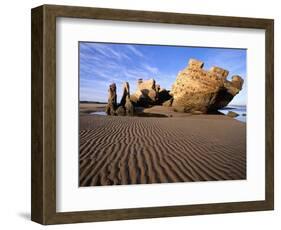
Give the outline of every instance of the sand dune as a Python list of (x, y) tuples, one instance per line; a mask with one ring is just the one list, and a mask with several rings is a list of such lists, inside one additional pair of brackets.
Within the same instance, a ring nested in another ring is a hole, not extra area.
[(228, 117), (217, 115), (204, 115), (185, 117), (155, 118), (88, 115), (80, 115), (80, 152), (79, 156), (80, 164), (80, 186), (120, 185), (180, 182), (246, 179), (246, 126), (245, 124)]

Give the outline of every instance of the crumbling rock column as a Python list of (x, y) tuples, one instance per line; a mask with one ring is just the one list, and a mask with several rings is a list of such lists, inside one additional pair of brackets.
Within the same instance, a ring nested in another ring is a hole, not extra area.
[(125, 106), (126, 102), (126, 99), (128, 95), (130, 98), (130, 94), (129, 83), (127, 82), (126, 81), (123, 85), (123, 94), (121, 100), (120, 105)]
[(117, 108), (117, 99), (116, 88), (116, 84), (114, 83), (109, 86), (108, 95), (108, 103), (106, 107), (106, 113), (109, 115), (115, 115), (115, 111)]
[(116, 111), (116, 114), (119, 115), (133, 115), (134, 113), (134, 107), (130, 99), (130, 89), (128, 81), (123, 84), (123, 93), (120, 104), (119, 105)]

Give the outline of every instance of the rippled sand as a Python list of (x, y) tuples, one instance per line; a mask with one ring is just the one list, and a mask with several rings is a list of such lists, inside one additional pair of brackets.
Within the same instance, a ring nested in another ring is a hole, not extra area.
[(88, 115), (82, 114), (80, 117), (80, 151), (79, 155), (80, 167), (80, 186), (120, 185), (201, 181), (230, 180), (246, 179), (246, 125), (231, 118), (219, 115), (197, 115), (186, 117), (155, 118)]

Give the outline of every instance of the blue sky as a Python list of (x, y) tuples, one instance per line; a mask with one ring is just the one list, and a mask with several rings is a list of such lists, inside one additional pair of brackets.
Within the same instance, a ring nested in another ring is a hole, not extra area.
[(124, 44), (105, 43), (83, 42), (79, 42), (80, 62), (80, 100), (107, 102), (107, 92), (109, 84), (116, 83), (117, 87), (117, 100), (120, 101), (122, 93), (122, 86), (123, 82), (128, 81), (130, 85), (131, 93), (135, 91), (136, 87), (136, 83), (139, 78), (146, 79), (154, 78), (157, 84), (166, 89), (170, 89), (177, 76), (178, 72), (185, 68), (190, 58), (194, 58), (204, 62), (204, 69), (209, 69), (213, 66), (218, 66), (223, 68), (229, 70), (228, 80), (230, 80), (232, 75), (240, 75), (244, 80), (244, 85), (242, 91), (235, 97), (231, 103), (233, 105), (246, 105), (247, 91), (246, 66), (246, 49), (240, 49), (215, 48), (195, 47), (184, 47), (170, 46), (148, 45)]

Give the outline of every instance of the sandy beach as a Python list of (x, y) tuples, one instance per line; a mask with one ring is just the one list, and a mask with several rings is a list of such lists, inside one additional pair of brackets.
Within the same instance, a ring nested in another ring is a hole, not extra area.
[[(89, 112), (96, 111), (102, 111), (102, 105), (80, 105), (80, 137), (79, 170), (80, 186), (122, 185), (201, 181), (234, 180), (246, 179), (246, 124), (229, 117), (221, 115), (194, 115), (186, 114), (182, 116), (171, 111), (167, 112), (168, 117), (143, 117), (90, 115)], [(156, 107), (157, 113), (163, 113), (160, 107)]]

